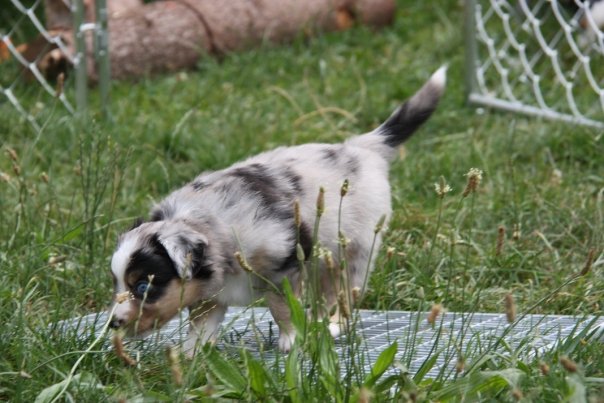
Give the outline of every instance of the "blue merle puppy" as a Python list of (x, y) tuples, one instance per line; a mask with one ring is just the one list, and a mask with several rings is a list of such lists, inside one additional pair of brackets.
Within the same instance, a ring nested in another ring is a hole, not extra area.
[[(362, 291), (374, 261), (370, 252), (376, 224), (382, 216), (391, 214), (391, 192), (388, 180), (389, 164), (397, 154), (397, 146), (409, 138), (433, 113), (444, 91), (446, 72), (444, 67), (434, 73), (419, 91), (402, 105), (381, 125), (371, 132), (351, 138), (340, 144), (309, 144), (280, 148), (257, 155), (220, 171), (203, 173), (185, 186), (175, 191), (152, 209), (150, 218), (120, 236), (111, 264), (115, 290), (112, 327), (124, 327), (130, 335), (140, 335), (165, 324), (186, 306), (190, 313), (190, 330), (183, 348), (191, 356), (196, 346), (214, 340), (229, 305), (248, 305), (263, 295), (280, 331), (278, 346), (283, 351), (289, 351), (295, 338), (295, 331), (290, 322), (290, 313), (280, 289), (283, 279), (287, 277), (298, 296), (302, 291), (302, 278), (296, 250), (298, 239), (307, 258), (311, 256), (313, 241), (311, 231), (315, 221), (317, 193), (324, 186), (324, 209), (317, 240), (324, 250), (336, 257), (339, 249), (338, 221), (348, 242), (345, 249), (347, 290)], [(323, 262), (318, 273), (312, 273), (317, 280), (327, 313), (337, 304), (337, 290), (330, 271)], [(337, 311), (330, 319), (333, 336), (339, 335), (342, 319)], [(340, 188), (347, 178), (351, 186), (340, 207)], [(301, 223), (298, 229), (294, 221), (294, 203), (298, 200)], [(235, 259), (237, 252), (246, 259)], [(381, 241), (378, 233), (377, 248)]]

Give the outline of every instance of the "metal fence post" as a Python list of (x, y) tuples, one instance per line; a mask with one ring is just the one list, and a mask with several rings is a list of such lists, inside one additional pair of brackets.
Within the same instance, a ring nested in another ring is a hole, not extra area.
[(96, 53), (99, 81), (99, 86), (101, 102), (101, 109), (106, 120), (110, 118), (109, 102), (110, 90), (110, 64), (108, 44), (108, 16), (106, 4), (106, 0), (96, 0), (95, 4), (96, 18), (96, 45), (97, 49)]
[(465, 97), (467, 102), (471, 94), (475, 92), (475, 88), (476, 76), (475, 77), (477, 54), (477, 48), (475, 30), (476, 23), (475, 18), (476, 0), (466, 0), (464, 8), (464, 25), (465, 47)]
[(76, 54), (74, 58), (75, 79), (76, 89), (76, 109), (79, 114), (81, 114), (87, 110), (88, 85), (87, 81), (86, 44), (85, 31), (82, 30), (82, 26), (84, 22), (84, 7), (83, 0), (72, 0), (72, 6), (73, 22), (76, 50)]

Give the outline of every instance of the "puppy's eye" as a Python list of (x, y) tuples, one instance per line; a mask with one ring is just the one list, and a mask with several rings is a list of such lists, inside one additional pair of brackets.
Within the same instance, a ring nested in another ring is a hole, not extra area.
[(134, 287), (134, 292), (138, 295), (142, 296), (148, 291), (149, 287), (149, 283), (146, 281), (140, 281), (136, 283)]

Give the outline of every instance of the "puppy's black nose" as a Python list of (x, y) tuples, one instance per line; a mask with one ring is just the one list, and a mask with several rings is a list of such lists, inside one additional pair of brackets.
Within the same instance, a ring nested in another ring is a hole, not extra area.
[(124, 321), (113, 316), (109, 324), (109, 326), (113, 329), (117, 329), (121, 327), (124, 323)]

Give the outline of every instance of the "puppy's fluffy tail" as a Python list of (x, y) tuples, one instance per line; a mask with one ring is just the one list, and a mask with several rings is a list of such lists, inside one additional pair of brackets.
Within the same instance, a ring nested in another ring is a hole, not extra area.
[(446, 81), (446, 66), (441, 66), (422, 87), (418, 92), (396, 109), (388, 119), (377, 128), (371, 132), (349, 140), (349, 144), (356, 146), (373, 149), (389, 157), (394, 154), (393, 149), (405, 141), (429, 118), (436, 108), (440, 99), (443, 95)]

